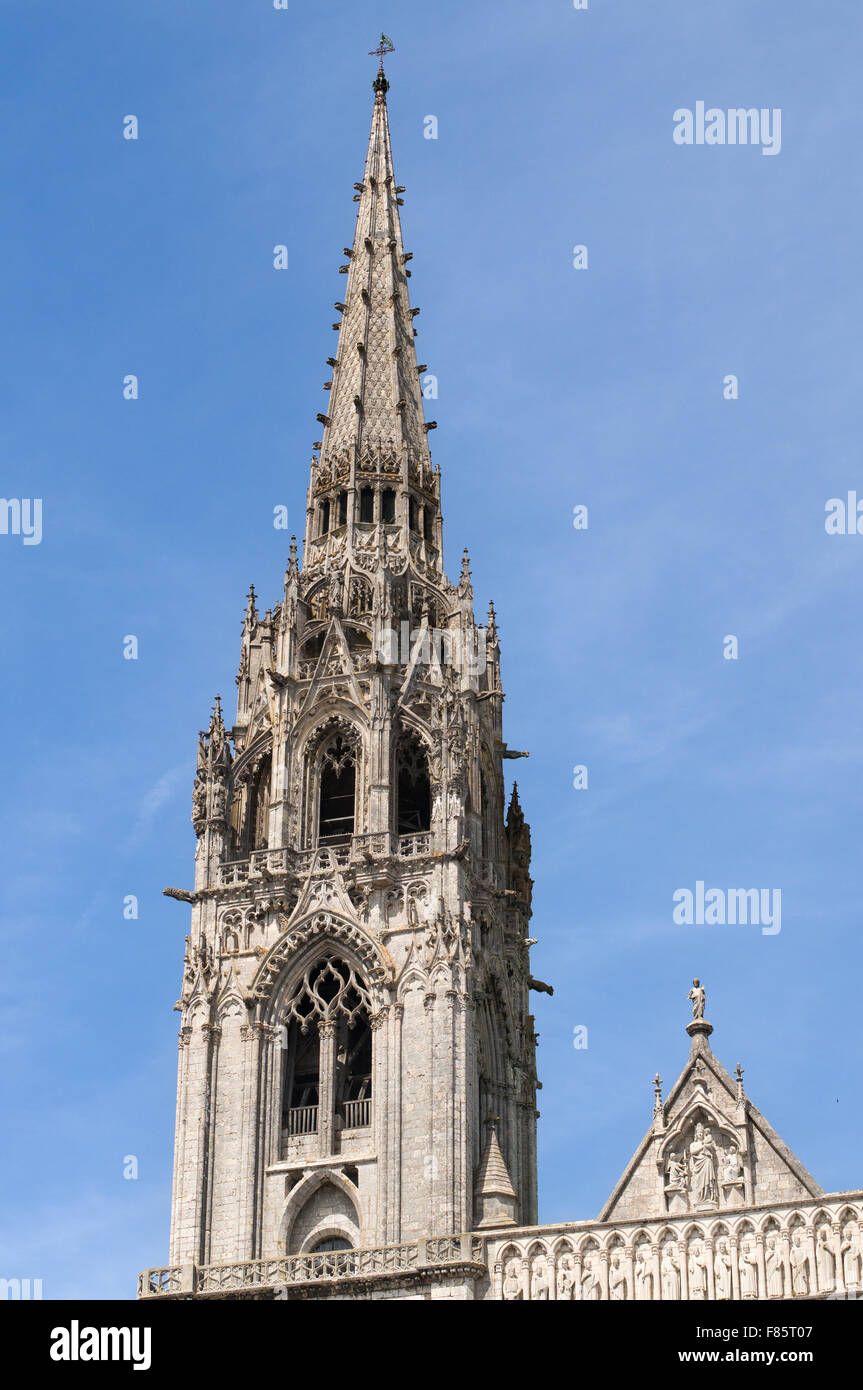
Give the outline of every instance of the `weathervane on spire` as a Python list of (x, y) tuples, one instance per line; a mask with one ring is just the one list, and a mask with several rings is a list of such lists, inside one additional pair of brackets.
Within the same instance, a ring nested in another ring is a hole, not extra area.
[(381, 75), (384, 73), (383, 60), (384, 56), (395, 51), (393, 41), (383, 33), (381, 33), (379, 46), (374, 50), (369, 51), (369, 56), (379, 56), (379, 71)]

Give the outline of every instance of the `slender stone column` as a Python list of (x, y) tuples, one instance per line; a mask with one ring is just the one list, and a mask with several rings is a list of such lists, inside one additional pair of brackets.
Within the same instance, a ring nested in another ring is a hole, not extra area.
[(793, 1287), (790, 1259), (790, 1233), (786, 1230), (781, 1233), (781, 1245), (784, 1274), (784, 1298), (790, 1298)]
[(756, 1250), (758, 1266), (758, 1271), (759, 1291), (758, 1295), (759, 1299), (767, 1299), (767, 1289), (766, 1266), (763, 1234), (759, 1233), (756, 1236)]
[(715, 1301), (714, 1245), (712, 1240), (705, 1240), (704, 1245), (704, 1250), (706, 1266), (707, 1282), (706, 1296), (708, 1300)]
[(738, 1255), (739, 1251), (738, 1240), (736, 1236), (731, 1236), (728, 1241), (731, 1258), (732, 1289), (731, 1296), (734, 1301), (740, 1300), (740, 1284)]
[(331, 1157), (334, 1151), (335, 1130), (334, 1097), (334, 1072), (336, 1023), (330, 1019), (318, 1023), (319, 1045), (319, 1079), (318, 1124), (319, 1153), (322, 1158)]
[(842, 1234), (840, 1222), (832, 1222), (833, 1245), (836, 1263), (836, 1292), (844, 1294), (847, 1290), (844, 1279), (844, 1266), (842, 1254)]
[(628, 1298), (636, 1299), (635, 1281), (634, 1260), (634, 1249), (630, 1243), (625, 1248), (625, 1260), (626, 1282), (625, 1288), (627, 1300)]
[(242, 1129), (239, 1138), (242, 1146), (237, 1209), (236, 1259), (254, 1259), (255, 1237), (255, 1200), (257, 1185), (257, 1161), (261, 1067), (261, 1025), (243, 1024), (240, 1030), (243, 1047), (243, 1068)]
[(681, 1281), (681, 1301), (687, 1301), (689, 1298), (689, 1283), (688, 1279), (689, 1265), (688, 1242), (681, 1242), (679, 1249), (680, 1275)]

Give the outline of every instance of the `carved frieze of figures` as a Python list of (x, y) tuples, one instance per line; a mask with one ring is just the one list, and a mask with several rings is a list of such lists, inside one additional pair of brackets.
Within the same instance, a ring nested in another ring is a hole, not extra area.
[(797, 1201), (784, 1210), (700, 1219), (685, 1216), (652, 1229), (650, 1225), (635, 1230), (618, 1227), (580, 1235), (566, 1229), (556, 1241), (551, 1227), (547, 1240), (526, 1237), (523, 1245), (508, 1236), (496, 1263), (496, 1296), (541, 1301), (560, 1299), (582, 1301), (716, 1301), (808, 1298), (858, 1292), (862, 1276), (860, 1212), (846, 1199), (836, 1212), (814, 1199), (809, 1210)]

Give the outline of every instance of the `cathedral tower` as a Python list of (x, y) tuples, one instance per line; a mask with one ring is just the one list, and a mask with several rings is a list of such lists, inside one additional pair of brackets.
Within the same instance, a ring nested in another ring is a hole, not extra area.
[(502, 763), (511, 756), (503, 740), (499, 644), (493, 606), (484, 625), (476, 623), (467, 551), (455, 584), (444, 574), (440, 474), (431, 461), (417, 358), (405, 253), (387, 117), (387, 82), (382, 69), (374, 83), (374, 108), (352, 246), (346, 249), (335, 351), (310, 472), (302, 567), (293, 542), (280, 600), (262, 614), (251, 590), (242, 631), (236, 722), (228, 729), (218, 700), (199, 746), (192, 819), (198, 839), (194, 888), (192, 912), (182, 989), (171, 1258), (174, 1267), (194, 1268), (331, 1250), (366, 1249), (536, 1221), (536, 1087), (534, 1033), (529, 1007), (530, 836), (515, 789), (506, 812)]

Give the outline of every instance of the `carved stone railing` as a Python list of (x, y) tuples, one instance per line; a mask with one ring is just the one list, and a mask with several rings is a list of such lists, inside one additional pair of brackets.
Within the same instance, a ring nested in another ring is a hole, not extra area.
[(234, 1291), (277, 1290), (299, 1285), (329, 1285), (348, 1280), (398, 1282), (419, 1275), (465, 1269), (473, 1279), (485, 1273), (484, 1240), (476, 1235), (467, 1234), (364, 1249), (325, 1252), (197, 1267), (190, 1265), (148, 1270), (139, 1275), (138, 1298), (149, 1298), (167, 1295), (222, 1294)]
[(431, 853), (431, 833), (427, 831), (413, 834), (400, 836), (398, 840), (398, 854), (400, 859), (414, 858)]
[(648, 1301), (815, 1298), (855, 1298), (863, 1293), (861, 1264), (863, 1192), (856, 1191), (786, 1204), (728, 1210), (698, 1211), (641, 1223), (570, 1223), (509, 1232), (487, 1232), (490, 1298), (510, 1300), (641, 1300)]
[(350, 864), (362, 865), (369, 857), (397, 857), (403, 860), (412, 860), (431, 853), (432, 837), (429, 831), (399, 836), (386, 831), (355, 835), (335, 843), (323, 842), (320, 846), (303, 850), (293, 850), (285, 847), (256, 849), (246, 858), (218, 865), (217, 880), (219, 887), (242, 886), (252, 880), (257, 881), (269, 875), (292, 873), (300, 876), (310, 870), (320, 849), (327, 849), (339, 867), (346, 867)]

